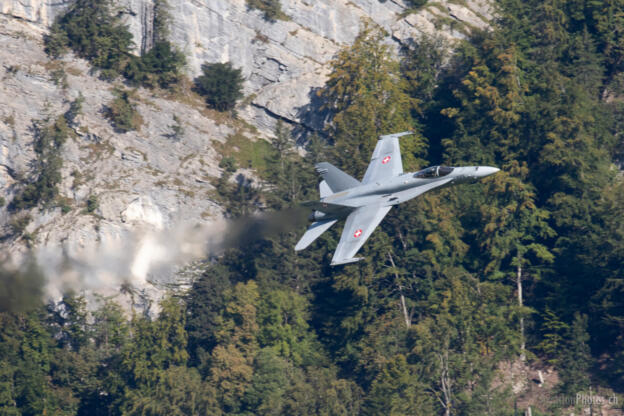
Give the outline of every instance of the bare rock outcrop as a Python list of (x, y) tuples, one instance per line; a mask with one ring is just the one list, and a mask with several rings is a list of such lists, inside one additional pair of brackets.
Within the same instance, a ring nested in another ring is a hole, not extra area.
[[(29, 209), (32, 220), (25, 230), (40, 258), (51, 271), (60, 268), (63, 260), (92, 259), (80, 266), (94, 288), (107, 281), (121, 284), (120, 278), (132, 279), (134, 269), (140, 281), (146, 278), (143, 268), (133, 269), (137, 256), (150, 257), (140, 251), (145, 236), (161, 232), (169, 238), (173, 230), (192, 224), (209, 224), (221, 217), (221, 209), (212, 196), (212, 179), (220, 174), (216, 143), (224, 143), (229, 135), (247, 131), (245, 126), (232, 120), (217, 122), (201, 101), (192, 97), (162, 97), (142, 88), (136, 91), (134, 101), (143, 122), (139, 130), (123, 133), (115, 130), (104, 116), (104, 108), (113, 98), (112, 85), (91, 75), (88, 63), (69, 54), (61, 61), (50, 61), (43, 51), (42, 33), (31, 22), (0, 16), (0, 172), (0, 194), (6, 202), (0, 208), (0, 235), (7, 235), (12, 216), (7, 205), (32, 173), (33, 162), (37, 157), (33, 149), (34, 136), (33, 121), (46, 119), (53, 120), (66, 112), (70, 102), (80, 95), (84, 98), (81, 113), (75, 119), (72, 133), (63, 146), (60, 191), (66, 209)], [(0, 252), (17, 256), (25, 252), (25, 245), (10, 239), (0, 243)], [(177, 116), (184, 130), (182, 137), (174, 138), (172, 133), (173, 115)], [(87, 211), (87, 200), (91, 197), (98, 202)]]
[[(407, 13), (405, 3), (401, 0), (281, 0), (281, 8), (288, 19), (267, 22), (261, 11), (249, 9), (245, 0), (219, 0), (195, 1), (168, 0), (170, 23), (170, 39), (187, 55), (189, 75), (193, 77), (200, 73), (201, 64), (205, 62), (231, 62), (242, 69), (245, 80), (245, 94), (250, 97), (251, 106), (240, 113), (262, 130), (270, 132), (276, 116), (317, 130), (320, 125), (302, 116), (309, 108), (313, 92), (325, 82), (328, 71), (328, 63), (340, 48), (353, 42), (360, 30), (363, 19), (368, 19), (386, 30), (397, 47), (424, 33), (442, 36), (451, 41), (465, 37), (470, 30), (487, 28), (492, 16), (491, 3), (487, 0), (468, 0), (464, 2), (443, 1), (431, 2), (417, 11)], [(134, 37), (137, 52), (148, 50), (153, 42), (154, 0), (117, 0), (116, 4)], [(69, 0), (56, 1), (42, 0), (0, 0), (0, 10), (4, 14), (36, 23), (44, 27), (50, 25), (54, 17), (66, 8)]]

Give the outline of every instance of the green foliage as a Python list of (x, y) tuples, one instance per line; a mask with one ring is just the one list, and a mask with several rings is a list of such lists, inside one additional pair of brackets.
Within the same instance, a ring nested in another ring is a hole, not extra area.
[(182, 124), (181, 120), (178, 116), (174, 114), (173, 116), (173, 120), (174, 124), (173, 124), (168, 127), (172, 130), (172, 134), (167, 135), (174, 140), (178, 141), (182, 139), (183, 138), (185, 134), (185, 130)]
[(287, 20), (287, 16), (282, 12), (281, 7), (280, 0), (246, 0), (247, 6), (251, 9), (255, 9), (259, 10), (263, 12), (264, 19), (272, 22), (276, 20)]
[(33, 123), (34, 141), (34, 150), (37, 156), (32, 173), (32, 178), (11, 203), (10, 207), (14, 210), (27, 209), (40, 205), (50, 208), (58, 195), (58, 185), (62, 179), (60, 171), (63, 163), (61, 154), (62, 146), (70, 134), (70, 129), (64, 116), (60, 116), (52, 122), (45, 120)]
[(95, 67), (102, 69), (107, 78), (121, 73), (125, 65), (132, 60), (130, 52), (133, 46), (132, 36), (126, 26), (122, 25), (120, 16), (113, 16), (111, 0), (98, 1), (90, 0), (78, 0), (70, 6), (67, 12), (59, 17), (51, 28), (51, 34), (46, 40), (47, 50), (54, 56), (60, 55), (66, 46), (70, 47), (78, 56), (90, 60)]
[(411, 8), (417, 9), (420, 8), (426, 4), (428, 0), (408, 0), (407, 2)]
[(79, 96), (70, 103), (70, 107), (64, 115), (66, 121), (69, 126), (73, 126), (75, 122), (75, 118), (82, 113), (82, 106), (85, 100), (81, 92), (79, 92)]
[(581, 391), (586, 391), (590, 386), (589, 373), (592, 363), (592, 358), (590, 349), (588, 343), (590, 337), (587, 331), (588, 321), (588, 316), (577, 312), (567, 334), (566, 344), (562, 356), (560, 377), (561, 375), (562, 390), (569, 394), (575, 394)]
[(28, 214), (16, 214), (18, 215), (13, 215), (11, 219), (8, 224), (11, 231), (11, 235), (19, 237), (24, 233), (27, 227), (30, 223), (32, 221), (32, 217)]
[(260, 204), (261, 193), (260, 185), (253, 180), (240, 174), (233, 178), (231, 177), (239, 167), (253, 169), (262, 177), (269, 175), (269, 166), (268, 156), (271, 152), (270, 145), (262, 139), (251, 140), (241, 133), (228, 136), (227, 143), (216, 148), (222, 156), (219, 166), (223, 170), (215, 185), (218, 195), (230, 217), (237, 217), (253, 213)]
[(87, 330), (87, 318), (86, 301), (83, 296), (77, 296), (70, 294), (64, 296), (62, 300), (57, 304), (51, 312), (50, 324), (59, 343), (59, 347), (68, 348), (77, 351), (82, 347), (86, 345), (88, 337)]
[(224, 169), (225, 172), (230, 174), (236, 171), (237, 170), (237, 166), (235, 158), (230, 156), (224, 156), (219, 163), (219, 168)]
[(153, 23), (154, 37), (156, 41), (161, 41), (166, 39), (169, 35), (169, 27), (171, 19), (169, 2), (166, 0), (154, 0), (154, 14)]
[(50, 56), (54, 58), (58, 58), (63, 55), (67, 51), (69, 40), (67, 32), (63, 29), (62, 25), (59, 21), (55, 21), (50, 28), (50, 33), (44, 37), (45, 45), (44, 51)]
[(412, 43), (404, 50), (405, 54), (404, 58), (401, 62), (401, 72), (402, 76), (406, 81), (407, 89), (410, 94), (416, 101), (417, 107), (415, 108), (416, 112), (419, 116), (423, 115), (422, 107), (433, 104), (434, 93), (438, 84), (440, 76), (442, 75), (443, 63), (448, 54), (448, 47), (442, 38), (431, 37), (424, 35)]
[(258, 321), (261, 328), (258, 334), (258, 340), (261, 346), (271, 347), (277, 355), (282, 357), (298, 366), (302, 364), (310, 365), (319, 359), (318, 346), (314, 341), (313, 335), (309, 331), (306, 299), (299, 295), (290, 293), (284, 290), (273, 290), (263, 294), (258, 313)]
[[(397, 132), (413, 129), (409, 110), (416, 104), (405, 92), (405, 83), (399, 76), (399, 67), (397, 62), (392, 59), (388, 45), (382, 43), (384, 34), (367, 23), (351, 47), (341, 51), (331, 64), (332, 70), (326, 85), (318, 94), (323, 100), (325, 109), (331, 112), (332, 119), (327, 132), (335, 141), (334, 156), (344, 170), (349, 172), (356, 177), (361, 177), (379, 135), (392, 131)], [(408, 142), (402, 142), (404, 165), (406, 169), (415, 168), (416, 160), (424, 149), (426, 141), (417, 135)]]
[[(366, 24), (353, 45), (339, 52), (318, 98), (328, 113), (327, 140), (311, 136), (303, 159), (288, 128), (278, 122), (271, 144), (234, 134), (219, 150), (223, 173), (215, 186), (228, 216), (239, 217), (275, 209), (274, 218), (293, 229), (243, 243), (206, 262), (203, 274), (182, 297), (168, 297), (154, 316), (134, 314), (128, 323), (118, 305), (104, 299), (98, 309), (89, 313), (80, 297), (66, 295), (60, 303), (30, 313), (1, 298), (8, 305), (0, 315), (0, 412), (8, 414), (92, 414), (381, 415), (512, 415), (515, 398), (502, 363), (543, 361), (557, 368), (565, 395), (583, 391), (592, 383), (624, 381), (624, 207), (624, 184), (613, 163), (620, 149), (622, 76), (619, 3), (502, 0), (491, 32), (475, 32), (449, 59), (440, 40), (420, 39), (407, 49), (400, 66), (387, 48), (383, 32)], [(327, 232), (304, 253), (291, 250), (302, 232), (296, 203), (318, 197), (313, 164), (327, 159), (360, 178), (378, 135), (412, 128), (418, 134), (401, 139), (405, 171), (438, 164), (492, 164), (503, 170), (480, 183), (436, 191), (395, 208), (363, 248), (363, 262), (336, 268), (327, 266), (340, 235), (340, 226)], [(262, 178), (261, 185), (233, 175), (237, 167), (254, 168)], [(54, 129), (35, 149), (53, 148)], [(601, 371), (591, 374), (598, 357)], [(18, 290), (12, 277), (4, 281)]]
[(99, 203), (96, 195), (91, 195), (87, 198), (86, 205), (86, 209), (87, 213), (93, 213), (99, 207)]
[(67, 89), (68, 87), (67, 75), (63, 67), (59, 67), (58, 69), (55, 69), (50, 72), (51, 78), (55, 85), (59, 86), (64, 89)]
[(225, 295), (232, 300), (226, 305), (220, 326), (215, 333), (219, 344), (212, 350), (210, 378), (217, 391), (217, 400), (225, 411), (236, 412), (241, 408), (243, 398), (252, 381), (253, 375), (253, 359), (258, 349), (257, 337), (258, 327), (256, 317), (258, 298), (258, 288), (256, 282), (250, 281), (246, 283), (238, 283)]
[(139, 59), (134, 59), (127, 64), (122, 72), (126, 79), (133, 83), (152, 88), (158, 87), (166, 89), (171, 87), (180, 81), (181, 71), (185, 64), (185, 57), (183, 53), (179, 51), (167, 40), (162, 40), (155, 43), (153, 47)]
[(188, 353), (186, 349), (188, 337), (185, 328), (186, 318), (183, 306), (178, 298), (170, 297), (160, 302), (161, 311), (157, 319), (153, 321), (135, 316), (131, 324), (131, 329), (135, 336), (135, 342), (129, 345), (122, 353), (122, 365), (131, 382), (131, 386), (140, 387), (144, 385), (151, 386), (157, 383), (162, 371), (171, 367), (185, 365), (188, 359)]
[(115, 98), (105, 107), (105, 114), (117, 131), (124, 133), (133, 130), (139, 130), (143, 122), (141, 115), (137, 111), (135, 103), (131, 101), (135, 91), (130, 91), (117, 87), (112, 91)]
[(56, 19), (45, 39), (46, 51), (52, 57), (60, 57), (69, 47), (79, 56), (89, 60), (93, 66), (101, 70), (101, 76), (105, 79), (111, 80), (122, 74), (130, 82), (152, 88), (157, 87), (170, 88), (180, 80), (181, 70), (185, 63), (185, 56), (166, 39), (168, 21), (167, 2), (159, 1), (155, 6), (155, 16), (154, 29), (156, 34), (154, 46), (140, 57), (133, 55), (134, 42), (127, 26), (122, 23), (121, 14), (115, 13), (111, 0), (98, 1), (94, 0), (78, 0), (71, 5), (67, 11)]
[(446, 409), (471, 407), (484, 398), (474, 395), (468, 398), (462, 394), (474, 381), (476, 386), (481, 385), (486, 395), (492, 375), (496, 372), (496, 363), (504, 357), (513, 356), (517, 351), (518, 339), (510, 325), (512, 321), (511, 308), (503, 304), (507, 295), (503, 287), (499, 284), (477, 282), (457, 269), (443, 281), (439, 282), (440, 290), (430, 298), (432, 313), (415, 326), (413, 353), (421, 356), (426, 364), (424, 371), (426, 383), (433, 387), (433, 397)]
[(554, 312), (549, 309), (546, 309), (544, 319), (542, 326), (543, 335), (543, 339), (537, 347), (546, 355), (548, 363), (555, 365), (559, 364), (562, 353), (564, 336), (569, 327), (568, 325), (561, 321)]
[(0, 263), (0, 282), (4, 289), (0, 296), (0, 314), (8, 312), (29, 312), (37, 306), (42, 293), (44, 278), (40, 270), (31, 262), (16, 270), (4, 264)]
[[(225, 145), (216, 145), (216, 148), (225, 160), (223, 168), (231, 174), (235, 171), (230, 169), (233, 166), (250, 169), (254, 169), (261, 177), (265, 176), (267, 172), (267, 158), (271, 150), (270, 144), (265, 140), (258, 138), (253, 140), (240, 133), (228, 136)], [(232, 166), (228, 160), (234, 161)]]
[(363, 415), (377, 415), (381, 414), (392, 415), (403, 415), (407, 414), (418, 415), (429, 415), (435, 413), (432, 401), (425, 390), (425, 385), (412, 380), (417, 376), (410, 372), (410, 367), (404, 355), (398, 354), (386, 363), (373, 382), (368, 396), (366, 400)]
[(171, 367), (159, 374), (158, 380), (155, 384), (140, 389), (128, 391), (121, 407), (121, 415), (150, 415), (157, 416), (180, 415), (194, 415), (203, 414), (218, 415), (219, 411), (214, 400), (214, 392), (210, 385), (202, 381), (200, 376), (196, 369), (183, 367)]
[(219, 111), (227, 111), (233, 109), (238, 99), (242, 98), (242, 93), (243, 79), (240, 69), (236, 69), (229, 63), (215, 63), (211, 64), (205, 63), (201, 65), (202, 74), (194, 80), (196, 90), (200, 95), (204, 96), (208, 106)]
[(16, 314), (4, 312), (0, 314), (1, 342), (0, 366), (3, 377), (3, 384), (10, 389), (3, 392), (3, 401), (0, 406), (3, 410), (7, 410), (7, 414), (35, 415), (50, 412), (55, 408), (56, 400), (47, 382), (46, 378), (50, 370), (50, 346), (52, 341), (41, 319), (36, 310), (20, 314)]
[(279, 358), (275, 351), (270, 348), (266, 348), (259, 351), (256, 355), (254, 361), (253, 377), (250, 386), (246, 391), (244, 399), (247, 408), (253, 411), (253, 414), (264, 415), (279, 414), (283, 412), (284, 402), (284, 396), (288, 386), (288, 365), (286, 361)]
[(271, 208), (279, 209), (291, 206), (295, 202), (313, 198), (310, 194), (315, 191), (316, 186), (311, 164), (304, 164), (296, 153), (295, 143), (288, 128), (279, 120), (274, 131), (275, 137), (272, 141), (270, 150), (265, 153), (265, 176), (276, 188), (266, 196), (267, 200)]
[(235, 178), (233, 184), (230, 179), (233, 172), (229, 171), (225, 169), (216, 183), (215, 187), (221, 200), (223, 201), (227, 216), (231, 218), (235, 218), (243, 216), (250, 215), (255, 212), (260, 202), (260, 192), (257, 186), (252, 180), (240, 175)]
[(487, 253), (489, 262), (484, 268), (484, 272), (499, 271), (504, 270), (504, 264), (523, 268), (531, 263), (551, 263), (554, 257), (547, 247), (536, 241), (543, 241), (556, 235), (548, 223), (549, 215), (548, 211), (538, 208), (535, 204), (535, 193), (529, 184), (525, 183), (528, 171), (526, 165), (520, 167), (515, 161), (506, 167), (509, 171), (502, 171), (485, 184), (483, 195), (486, 199), (480, 202), (481, 206), (480, 211), (483, 228), (479, 229), (475, 241), (479, 241), (482, 250)]

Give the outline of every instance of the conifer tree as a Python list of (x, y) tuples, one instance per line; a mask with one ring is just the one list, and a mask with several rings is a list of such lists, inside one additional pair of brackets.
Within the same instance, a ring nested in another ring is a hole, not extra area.
[(569, 394), (576, 394), (590, 387), (589, 372), (592, 362), (591, 352), (588, 343), (590, 338), (587, 332), (588, 318), (586, 314), (581, 314), (577, 312), (574, 316), (574, 320), (570, 326), (566, 335), (566, 340), (561, 357), (560, 365), (561, 367), (560, 374), (562, 390)]
[[(343, 170), (357, 178), (362, 177), (379, 135), (409, 130), (413, 128), (410, 116), (410, 109), (416, 104), (405, 92), (405, 84), (401, 79), (398, 64), (391, 56), (389, 46), (383, 43), (384, 33), (370, 23), (365, 22), (362, 30), (351, 47), (341, 50), (331, 64), (332, 69), (325, 87), (319, 93), (325, 102), (324, 108), (330, 111), (331, 115), (328, 132), (335, 144), (334, 157)], [(425, 147), (425, 141), (417, 134), (402, 142), (404, 169), (409, 170), (415, 167), (416, 158), (420, 157)]]
[(224, 410), (228, 412), (236, 412), (240, 410), (245, 393), (251, 384), (253, 376), (253, 361), (258, 349), (258, 343), (257, 339), (258, 325), (257, 321), (258, 287), (254, 280), (246, 283), (239, 283), (231, 290), (231, 300), (227, 305), (220, 325), (217, 331), (217, 337), (219, 345), (214, 348), (211, 354), (211, 372), (209, 377), (217, 391), (217, 400)]
[(425, 390), (419, 379), (419, 374), (413, 374), (410, 370), (410, 366), (403, 354), (397, 354), (387, 362), (372, 384), (370, 392), (366, 399), (363, 415), (378, 415), (382, 414), (391, 416), (406, 415), (430, 415), (435, 413), (432, 399)]
[(549, 363), (556, 366), (559, 364), (562, 358), (562, 353), (565, 333), (568, 331), (568, 325), (564, 322), (549, 308), (547, 308), (544, 313), (542, 327), (542, 340), (537, 347), (545, 354)]
[(157, 319), (152, 322), (147, 317), (134, 316), (131, 328), (133, 335), (133, 342), (129, 344), (123, 354), (123, 366), (132, 387), (151, 386), (156, 384), (162, 371), (173, 366), (185, 365), (188, 359), (187, 346), (187, 334), (185, 328), (185, 316), (183, 307), (179, 300), (172, 296), (161, 301), (160, 305), (162, 309)]
[(202, 64), (202, 74), (194, 80), (196, 90), (200, 95), (204, 96), (208, 106), (219, 111), (228, 111), (233, 109), (238, 99), (242, 98), (242, 92), (243, 80), (241, 69), (236, 69), (229, 63), (206, 63)]

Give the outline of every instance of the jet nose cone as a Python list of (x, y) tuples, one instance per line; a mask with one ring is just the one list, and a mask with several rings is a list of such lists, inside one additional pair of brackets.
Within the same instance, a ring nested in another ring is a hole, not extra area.
[(479, 176), (484, 177), (492, 175), (500, 171), (500, 169), (495, 167), (486, 166), (482, 166), (478, 168)]

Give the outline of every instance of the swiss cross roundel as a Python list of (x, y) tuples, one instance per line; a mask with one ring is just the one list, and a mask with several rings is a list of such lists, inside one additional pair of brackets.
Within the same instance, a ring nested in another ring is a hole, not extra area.
[(386, 164), (391, 160), (391, 156), (387, 156), (382, 159), (382, 164)]
[(358, 238), (362, 233), (362, 229), (357, 229), (359, 230), (355, 231), (354, 236), (356, 238)]

